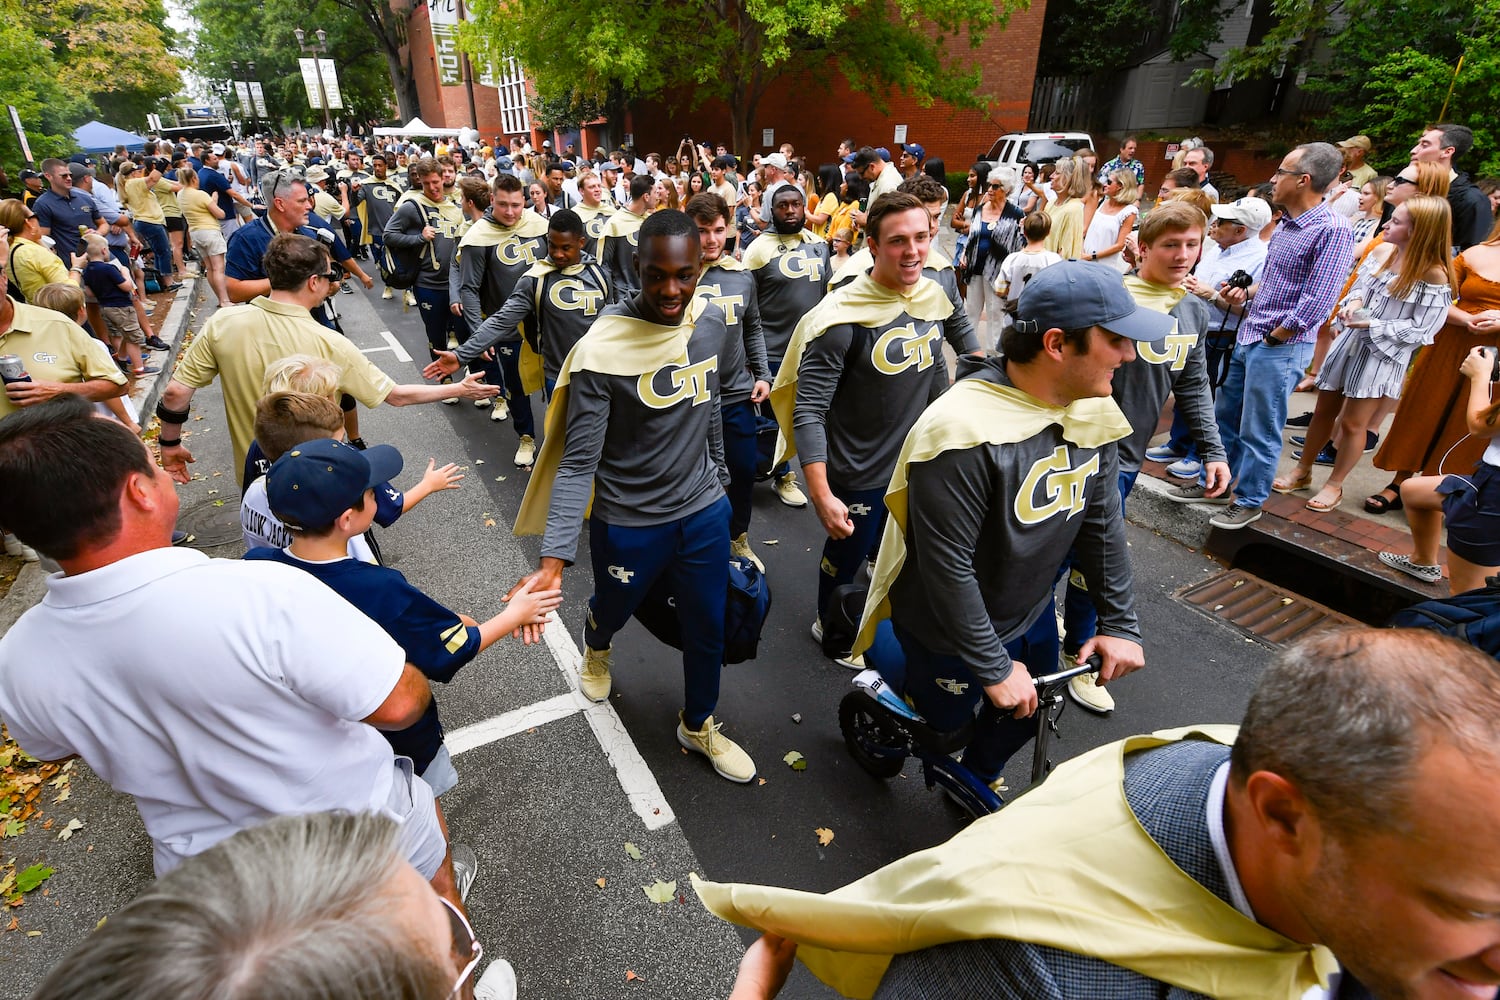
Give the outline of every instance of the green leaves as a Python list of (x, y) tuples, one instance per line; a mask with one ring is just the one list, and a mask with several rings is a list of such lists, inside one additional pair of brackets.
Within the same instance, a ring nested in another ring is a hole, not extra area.
[(37, 863), (17, 873), (14, 887), (21, 893), (25, 893), (33, 891), (54, 874), (54, 869), (41, 863)]
[(672, 902), (676, 897), (676, 881), (664, 882), (658, 879), (650, 886), (641, 886), (648, 899), (655, 903), (662, 904)]
[(801, 753), (795, 750), (786, 753), (782, 759), (789, 767), (795, 771), (804, 771), (807, 767), (807, 761)]

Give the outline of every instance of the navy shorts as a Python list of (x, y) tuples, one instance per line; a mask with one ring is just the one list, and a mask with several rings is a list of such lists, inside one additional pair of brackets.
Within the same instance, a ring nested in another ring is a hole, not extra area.
[(1449, 475), (1437, 486), (1437, 492), (1443, 496), (1443, 508), (1447, 532), (1447, 546), (1452, 553), (1477, 566), (1500, 566), (1500, 468), (1481, 462), (1471, 477)]

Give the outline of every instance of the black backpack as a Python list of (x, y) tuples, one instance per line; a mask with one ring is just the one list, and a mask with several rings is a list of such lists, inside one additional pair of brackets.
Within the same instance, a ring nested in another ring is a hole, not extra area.
[[(756, 657), (763, 627), (771, 605), (771, 590), (764, 574), (750, 561), (742, 557), (731, 557), (729, 563), (729, 585), (726, 597), (724, 663), (739, 663)], [(680, 649), (682, 644), (681, 628), (668, 576), (663, 572), (633, 615), (652, 635), (667, 645)]]
[[(376, 262), (383, 282), (387, 287), (404, 290), (414, 287), (420, 274), (423, 253), (431, 253), (430, 247), (426, 250), (411, 251), (399, 250), (386, 240)], [(426, 210), (419, 205), (418, 210), (423, 213), (425, 223), (430, 224), (434, 221), (428, 217)]]
[(1449, 597), (1422, 602), (1393, 614), (1389, 623), (1391, 627), (1427, 628), (1456, 638), (1496, 658), (1500, 658), (1500, 575), (1487, 578), (1485, 587)]

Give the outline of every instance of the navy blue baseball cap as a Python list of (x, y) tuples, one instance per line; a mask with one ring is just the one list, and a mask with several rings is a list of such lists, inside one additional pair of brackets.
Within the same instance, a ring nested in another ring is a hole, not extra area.
[(339, 516), (359, 502), (365, 491), (387, 482), (400, 474), (404, 463), (398, 450), (389, 445), (374, 445), (363, 451), (333, 439), (319, 439), (304, 443), (283, 454), (271, 467), (266, 478), (267, 499), (273, 513), (290, 528), (320, 528), (332, 524)]
[(920, 144), (912, 143), (902, 145), (903, 151), (912, 156), (919, 161), (925, 159), (925, 149)]
[(883, 147), (877, 147), (875, 151), (885, 162), (891, 162), (891, 154), (888, 148), (881, 146)]
[(1169, 315), (1139, 306), (1124, 285), (1121, 273), (1106, 264), (1080, 261), (1065, 261), (1044, 268), (1029, 279), (1019, 299), (1016, 324), (1019, 331), (1035, 333), (1054, 328), (1065, 330), (1086, 329), (1097, 325), (1113, 333), (1141, 342), (1153, 342), (1168, 336), (1177, 322)]
[(844, 156), (841, 160), (846, 164), (852, 164), (856, 158), (856, 153), (851, 153)]

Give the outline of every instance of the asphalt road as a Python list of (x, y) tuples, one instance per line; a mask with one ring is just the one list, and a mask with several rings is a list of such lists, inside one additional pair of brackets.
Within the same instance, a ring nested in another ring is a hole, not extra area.
[[(775, 599), (757, 661), (726, 668), (718, 718), (755, 759), (765, 784), (731, 785), (678, 747), (673, 732), (681, 696), (680, 657), (632, 623), (615, 640), (615, 695), (608, 706), (586, 707), (568, 679), (591, 582), (586, 563), (567, 571), (562, 623), (540, 647), (499, 642), (437, 694), (462, 781), (443, 801), (454, 838), (475, 846), (483, 864), (469, 906), (488, 953), (507, 956), (518, 968), (522, 997), (563, 998), (725, 996), (744, 937), (701, 910), (687, 883), (687, 873), (827, 891), (907, 853), (939, 843), (962, 827), (965, 819), (939, 794), (928, 791), (911, 761), (902, 777), (879, 783), (857, 768), (844, 749), (835, 714), (852, 672), (822, 657), (809, 635), (822, 535), (812, 510), (787, 509), (767, 486), (758, 488), (751, 540), (768, 569)], [(408, 461), (399, 483), (414, 481), (430, 457), (467, 466), (463, 489), (434, 496), (379, 536), (388, 562), (445, 604), (479, 617), (499, 610), (499, 598), (535, 561), (539, 541), (509, 534), (529, 474), (512, 466), (516, 432), (465, 402), (456, 406), (386, 407), (362, 415), (365, 439), (396, 444)], [(1130, 533), (1149, 668), (1112, 688), (1121, 707), (1105, 720), (1070, 707), (1052, 756), (1061, 760), (1127, 734), (1189, 723), (1236, 721), (1268, 652), (1171, 598), (1174, 591), (1217, 570), (1207, 558), (1134, 526)], [(83, 818), (87, 834), (59, 844), (49, 836), (7, 844), (8, 853), (44, 858), (57, 867), (46, 898), (19, 911), (23, 926), (42, 935), (3, 934), (0, 943), (0, 993), (21, 997), (61, 953), (150, 879), (148, 845), (131, 805), (84, 772), (58, 816)], [(183, 520), (211, 555), (239, 556), (235, 492), (220, 398), (214, 388), (197, 393), (189, 441), (201, 478), (181, 488)], [(399, 382), (418, 381), (427, 350), (417, 314), (371, 292), (338, 297), (349, 336)], [(834, 995), (799, 968), (783, 996), (801, 999)], [(680, 902), (652, 904), (641, 890), (657, 880), (676, 881)], [(807, 770), (794, 772), (781, 759), (791, 749), (805, 755)], [(1024, 787), (1030, 760), (1017, 761), (1010, 786)], [(816, 828), (833, 830), (833, 842), (819, 846)], [(642, 860), (628, 857), (625, 842), (638, 846)], [(163, 629), (163, 655), (170, 655), (170, 630)]]

